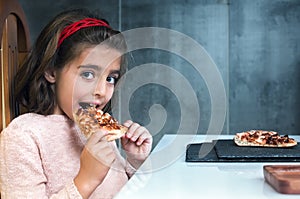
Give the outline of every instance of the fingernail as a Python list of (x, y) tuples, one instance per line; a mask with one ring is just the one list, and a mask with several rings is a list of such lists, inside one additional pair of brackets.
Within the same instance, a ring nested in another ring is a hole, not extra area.
[(129, 139), (132, 135), (131, 133), (127, 132), (126, 135)]

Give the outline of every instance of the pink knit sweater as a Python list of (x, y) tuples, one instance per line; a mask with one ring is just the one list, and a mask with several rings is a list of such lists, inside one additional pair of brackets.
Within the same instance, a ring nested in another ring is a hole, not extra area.
[[(75, 126), (73, 121), (62, 115), (53, 115), (45, 116), (29, 113), (20, 116), (13, 120), (6, 129), (2, 130), (0, 141), (0, 184), (1, 198), (58, 198), (62, 199), (67, 198), (82, 198), (73, 183), (73, 179), (78, 172), (79, 168), (80, 154), (86, 142), (85, 138), (78, 130)], [(132, 175), (133, 171), (132, 167), (128, 165), (118, 151), (116, 144), (114, 144), (115, 150), (118, 155), (116, 160), (112, 166), (102, 184), (96, 189), (90, 198), (112, 198), (128, 180), (128, 176)]]

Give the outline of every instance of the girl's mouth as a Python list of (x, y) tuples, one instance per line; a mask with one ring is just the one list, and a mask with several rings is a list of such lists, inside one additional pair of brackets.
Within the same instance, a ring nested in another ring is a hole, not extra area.
[(84, 102), (79, 102), (80, 107), (84, 109), (87, 109), (91, 107), (99, 108), (100, 105), (99, 104), (95, 104)]

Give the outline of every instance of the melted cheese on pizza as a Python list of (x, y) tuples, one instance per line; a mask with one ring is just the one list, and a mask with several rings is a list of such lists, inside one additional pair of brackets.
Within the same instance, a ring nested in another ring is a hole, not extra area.
[(297, 144), (297, 143), (293, 138), (289, 138), (289, 136), (287, 135), (281, 136), (276, 132), (272, 131), (254, 130), (250, 130), (252, 131), (248, 131), (236, 134), (234, 140), (237, 145), (242, 146), (268, 146), (273, 147), (271, 146), (278, 147), (282, 147), (293, 146)]

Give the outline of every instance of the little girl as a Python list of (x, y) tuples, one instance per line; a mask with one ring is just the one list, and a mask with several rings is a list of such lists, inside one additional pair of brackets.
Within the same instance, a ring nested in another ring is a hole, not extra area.
[(31, 51), (15, 78), (16, 84), (16, 98), (29, 112), (14, 119), (7, 128), (2, 131), (0, 142), (0, 184), (1, 198), (112, 198), (128, 180), (128, 179), (149, 155), (152, 144), (152, 138), (148, 130), (138, 124), (129, 120), (122, 124), (130, 129), (121, 139), (121, 144), (126, 154), (126, 160), (120, 155), (115, 142), (107, 142), (105, 136), (109, 133), (102, 129), (95, 133), (87, 140), (73, 121), (73, 110), (80, 101), (95, 105), (105, 111), (110, 111), (110, 103), (117, 81), (125, 73), (126, 61), (123, 55), (126, 51), (126, 44), (120, 32), (112, 29), (106, 21), (85, 10), (71, 10), (62, 13), (55, 17), (42, 31)]

